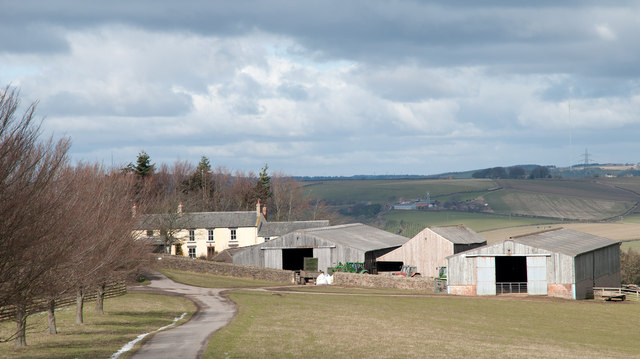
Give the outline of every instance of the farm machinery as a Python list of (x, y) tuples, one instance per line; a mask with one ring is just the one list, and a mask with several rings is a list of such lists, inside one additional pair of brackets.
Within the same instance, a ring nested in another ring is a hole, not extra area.
[(447, 291), (447, 271), (446, 266), (444, 266), (437, 268), (439, 269), (439, 273), (437, 278), (435, 278), (434, 283), (434, 291), (437, 293), (446, 293)]
[(335, 267), (331, 268), (330, 267), (330, 271), (329, 275), (335, 272), (341, 272), (354, 273), (365, 274), (369, 272), (364, 268), (364, 263), (360, 262), (347, 262), (343, 263), (339, 262)]
[(399, 276), (412, 277), (421, 276), (421, 274), (417, 272), (417, 267), (415, 266), (407, 265), (403, 265), (400, 272), (391, 273), (394, 274), (392, 275)]

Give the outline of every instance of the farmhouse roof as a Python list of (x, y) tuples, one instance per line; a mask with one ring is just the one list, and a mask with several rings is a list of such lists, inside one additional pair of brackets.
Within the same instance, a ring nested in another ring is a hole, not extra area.
[(400, 246), (410, 239), (397, 235), (369, 226), (359, 223), (349, 224), (326, 227), (307, 229), (301, 231), (301, 232), (341, 245), (361, 250), (366, 252), (375, 250)]
[(156, 229), (163, 225), (166, 225), (168, 221), (173, 221), (173, 227), (185, 229), (190, 228), (250, 227), (256, 227), (260, 222), (265, 221), (264, 216), (260, 213), (260, 219), (255, 211), (238, 211), (234, 212), (191, 212), (180, 214), (156, 214), (142, 215), (136, 229)]
[(330, 225), (328, 220), (316, 220), (314, 221), (303, 221), (281, 222), (271, 222), (261, 221), (258, 231), (258, 236), (263, 237), (268, 237), (281, 236), (288, 233), (299, 230), (310, 228), (326, 227)]
[(575, 256), (595, 250), (620, 243), (610, 239), (568, 229), (556, 229), (558, 230), (546, 231), (512, 238), (514, 242), (563, 254), (571, 256)]
[(477, 233), (464, 225), (455, 225), (451, 226), (433, 226), (428, 228), (440, 236), (455, 244), (469, 244), (486, 243), (486, 239), (481, 236)]

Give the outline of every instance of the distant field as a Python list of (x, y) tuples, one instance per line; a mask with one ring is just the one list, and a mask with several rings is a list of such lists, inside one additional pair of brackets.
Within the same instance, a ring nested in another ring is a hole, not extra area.
[(640, 239), (640, 224), (636, 223), (625, 223), (621, 222), (603, 223), (574, 223), (566, 222), (562, 223), (539, 225), (514, 227), (491, 230), (484, 231), (480, 233), (490, 243), (500, 242), (511, 237), (535, 232), (545, 230), (559, 228), (567, 228), (607, 238), (618, 241), (623, 241), (623, 248), (636, 245), (640, 246), (640, 242), (630, 243), (624, 242)]
[(554, 193), (530, 192), (509, 189), (489, 193), (483, 197), (495, 212), (505, 214), (512, 213), (516, 214), (569, 219), (598, 220), (613, 217), (624, 213), (632, 207), (634, 203), (630, 201), (603, 199), (598, 196), (591, 197), (567, 195)]
[(383, 203), (393, 203), (402, 198), (409, 199), (424, 198), (429, 191), (432, 198), (455, 193), (474, 192), (483, 192), (496, 187), (495, 183), (488, 179), (473, 179), (437, 180), (356, 180), (314, 181), (304, 182), (305, 190), (310, 197), (337, 203), (357, 203), (362, 202)]
[(546, 219), (512, 216), (505, 216), (490, 214), (462, 212), (438, 211), (391, 211), (383, 216), (387, 224), (384, 229), (390, 232), (400, 234), (408, 237), (412, 237), (426, 227), (431, 226), (439, 226), (463, 224), (477, 232), (509, 227), (529, 225), (538, 225), (546, 223), (558, 223), (555, 221)]

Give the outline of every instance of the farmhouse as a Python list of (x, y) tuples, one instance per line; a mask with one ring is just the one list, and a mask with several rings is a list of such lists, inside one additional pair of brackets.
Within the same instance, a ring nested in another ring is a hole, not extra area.
[(160, 250), (163, 243), (163, 238), (168, 236), (173, 237), (173, 241), (170, 245), (170, 254), (178, 254), (182, 250), (182, 255), (194, 258), (205, 256), (210, 259), (217, 253), (229, 248), (235, 248), (253, 245), (276, 238), (293, 229), (324, 227), (330, 223), (326, 220), (312, 221), (268, 222), (261, 211), (259, 202), (254, 211), (216, 212), (182, 212), (182, 206), (178, 206), (178, 211), (174, 213), (142, 215), (135, 229), (137, 238), (145, 238), (153, 240)]
[(336, 265), (340, 262), (364, 262), (365, 268), (371, 273), (375, 273), (375, 263), (377, 258), (399, 247), (409, 239), (373, 227), (357, 223), (319, 228), (299, 230), (286, 234), (274, 240), (250, 247), (234, 254), (232, 260), (234, 264), (290, 270), (299, 270), (303, 269), (304, 258), (312, 257), (318, 259), (318, 269), (325, 270)]
[(424, 276), (437, 277), (439, 268), (446, 265), (446, 258), (451, 255), (482, 246), (487, 244), (486, 240), (475, 232), (464, 225), (456, 225), (454, 226), (437, 226), (427, 227), (399, 248), (381, 256), (377, 260), (377, 267), (379, 271), (386, 269), (397, 270), (403, 265), (411, 265), (417, 267), (417, 272)]
[(448, 289), (449, 294), (470, 295), (493, 295), (505, 293), (526, 293), (532, 295), (544, 295), (575, 299), (584, 299), (593, 297), (593, 287), (620, 287), (620, 243), (609, 239), (567, 229), (557, 229), (517, 237), (495, 244), (477, 248), (447, 257)]

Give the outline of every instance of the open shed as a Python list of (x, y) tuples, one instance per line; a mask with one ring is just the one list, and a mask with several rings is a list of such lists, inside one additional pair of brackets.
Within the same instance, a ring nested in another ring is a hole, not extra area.
[(318, 258), (318, 269), (325, 271), (341, 262), (365, 262), (365, 268), (371, 273), (375, 268), (375, 262), (378, 257), (404, 244), (409, 239), (376, 228), (358, 223), (300, 230), (289, 233), (265, 243), (249, 247), (244, 250), (234, 254), (232, 260), (234, 264), (291, 270), (302, 270), (304, 258), (310, 257)]
[(486, 245), (486, 240), (474, 231), (463, 225), (455, 225), (453, 226), (437, 226), (427, 227), (399, 248), (379, 257), (377, 267), (381, 271), (385, 268), (391, 268), (403, 265), (411, 265), (417, 267), (417, 272), (423, 276), (438, 277), (439, 268), (446, 265), (446, 258), (451, 255), (481, 246)]
[(470, 250), (447, 258), (448, 290), (449, 294), (472, 295), (493, 295), (507, 293), (526, 293), (532, 295), (545, 295), (575, 299), (593, 298), (593, 287), (620, 287), (620, 243), (606, 238), (567, 229), (558, 229), (521, 236), (498, 243)]

